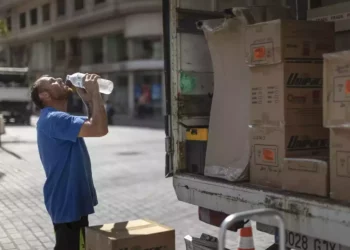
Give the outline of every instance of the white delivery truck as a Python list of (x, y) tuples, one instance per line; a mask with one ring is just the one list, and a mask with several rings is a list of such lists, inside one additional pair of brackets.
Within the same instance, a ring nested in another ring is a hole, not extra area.
[[(203, 174), (201, 153), (205, 151), (205, 134), (201, 129), (207, 128), (210, 120), (210, 108), (213, 91), (213, 80), (210, 55), (203, 31), (198, 29), (198, 21), (228, 17), (236, 18), (232, 12), (222, 10), (233, 7), (243, 5), (259, 14), (261, 20), (277, 19), (279, 14), (283, 13), (285, 1), (270, 1), (260, 0), (256, 1), (214, 0), (163, 0), (163, 9), (165, 73), (167, 114), (165, 119), (166, 127), (166, 177), (172, 177), (175, 191), (179, 201), (189, 203), (199, 208), (199, 216), (202, 221), (218, 226), (227, 215), (254, 209), (265, 208), (272, 208), (280, 211), (286, 223), (286, 246), (293, 249), (314, 250), (331, 250), (350, 249), (350, 205), (325, 198), (252, 185), (248, 182), (233, 182), (218, 178), (213, 178)], [(257, 217), (252, 220), (257, 222), (257, 229), (264, 232), (277, 235), (276, 224), (274, 220), (264, 217)], [(193, 145), (187, 146), (191, 141), (191, 137), (197, 138)], [(190, 154), (199, 159), (188, 159)], [(224, 112), (231, 113), (229, 107)], [(270, 248), (278, 247), (277, 243)], [(246, 18), (249, 24), (249, 14)]]
[(0, 67), (0, 114), (2, 114), (5, 123), (12, 123), (30, 125), (31, 109), (31, 104), (29, 87), (28, 72), (28, 68)]

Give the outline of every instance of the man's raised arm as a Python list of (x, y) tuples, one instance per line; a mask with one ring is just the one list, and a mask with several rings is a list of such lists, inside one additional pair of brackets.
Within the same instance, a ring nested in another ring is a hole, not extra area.
[(99, 87), (97, 81), (99, 76), (92, 74), (87, 74), (84, 80), (84, 84), (85, 90), (76, 88), (78, 93), (84, 102), (87, 106), (88, 112), (88, 119), (82, 126), (78, 136), (81, 137), (102, 137), (108, 133), (108, 121), (106, 111), (104, 106), (104, 102), (99, 91)]

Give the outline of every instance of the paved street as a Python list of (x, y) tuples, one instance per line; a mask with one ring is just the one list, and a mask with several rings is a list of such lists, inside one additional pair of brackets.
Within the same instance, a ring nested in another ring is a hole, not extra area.
[[(199, 221), (196, 207), (178, 201), (172, 188), (172, 179), (164, 179), (164, 131), (158, 130), (124, 127), (111, 127), (110, 132), (105, 138), (86, 139), (92, 160), (94, 178), (100, 204), (96, 208), (96, 214), (90, 217), (90, 224), (94, 225), (128, 220), (140, 218), (148, 218), (175, 228), (177, 237), (177, 249), (185, 249), (183, 237), (188, 234), (199, 237), (202, 232), (217, 236), (218, 228), (209, 226)], [(45, 178), (36, 148), (36, 140), (35, 127), (7, 127), (7, 135), (2, 137), (4, 149), (0, 149), (0, 249), (52, 249), (54, 242), (52, 227), (43, 203), (42, 188)], [(256, 249), (263, 249), (270, 245), (272, 237), (254, 231)], [(233, 249), (236, 247), (236, 238), (233, 234), (229, 234), (229, 247)]]

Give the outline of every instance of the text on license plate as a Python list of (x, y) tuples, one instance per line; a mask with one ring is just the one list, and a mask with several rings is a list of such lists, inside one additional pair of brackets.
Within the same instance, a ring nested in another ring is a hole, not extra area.
[(339, 244), (315, 238), (314, 238), (297, 233), (286, 231), (286, 241), (285, 243), (288, 248), (306, 250), (350, 250), (350, 247), (343, 246)]

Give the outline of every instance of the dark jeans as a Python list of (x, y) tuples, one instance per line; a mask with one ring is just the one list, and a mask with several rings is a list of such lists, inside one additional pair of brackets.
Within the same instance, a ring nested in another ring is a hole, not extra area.
[(89, 226), (88, 218), (89, 217), (85, 216), (81, 218), (81, 220), (69, 223), (55, 224), (54, 223), (54, 228), (56, 239), (56, 244), (54, 248), (54, 250), (85, 250), (85, 227)]

